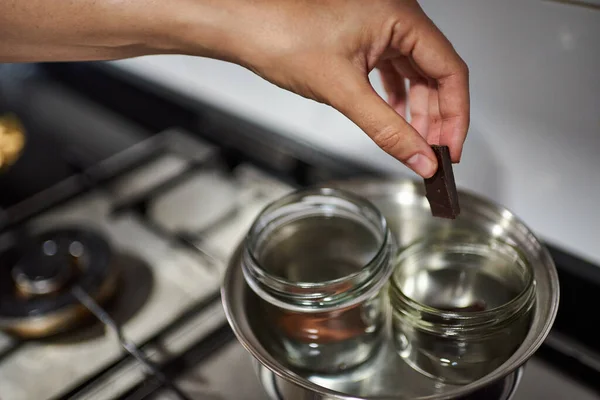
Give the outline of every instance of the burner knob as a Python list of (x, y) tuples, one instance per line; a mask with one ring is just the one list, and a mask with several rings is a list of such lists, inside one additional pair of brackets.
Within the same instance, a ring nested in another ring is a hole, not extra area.
[(77, 259), (83, 255), (83, 246), (79, 241), (74, 241), (69, 244), (67, 249), (60, 249), (58, 243), (52, 240), (45, 240), (41, 246), (41, 251), (36, 252), (32, 255), (26, 255), (12, 270), (12, 275), (18, 291), (26, 296), (44, 295), (60, 291), (68, 282), (72, 276)]

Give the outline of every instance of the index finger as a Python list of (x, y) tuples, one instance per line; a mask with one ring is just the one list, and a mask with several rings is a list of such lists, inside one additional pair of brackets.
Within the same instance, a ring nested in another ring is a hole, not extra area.
[(466, 138), (470, 120), (469, 74), (467, 65), (454, 49), (452, 45), (437, 27), (427, 18), (425, 18), (414, 27), (415, 39), (410, 54), (414, 63), (425, 76), (436, 81), (438, 86), (439, 106), (440, 115), (442, 119), (440, 144), (449, 146), (452, 162), (459, 162), (461, 157), (463, 145)]

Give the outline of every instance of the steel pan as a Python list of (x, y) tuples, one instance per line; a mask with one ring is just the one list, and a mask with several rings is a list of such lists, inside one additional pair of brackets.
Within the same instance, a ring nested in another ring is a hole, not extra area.
[[(499, 391), (499, 398), (488, 394), (485, 398), (510, 399), (518, 381), (519, 370), (541, 345), (552, 327), (559, 304), (559, 288), (557, 272), (549, 252), (526, 225), (510, 211), (492, 202), (464, 191), (459, 192), (461, 215), (455, 220), (432, 218), (422, 182), (409, 180), (397, 181), (378, 180), (333, 182), (322, 186), (335, 187), (353, 192), (366, 198), (375, 204), (385, 216), (401, 247), (429, 233), (456, 230), (467, 230), (497, 237), (519, 248), (532, 266), (536, 283), (536, 298), (530, 328), (524, 341), (512, 356), (498, 368), (482, 378), (465, 385), (448, 385), (428, 378), (411, 369), (391, 348), (384, 347), (376, 357), (357, 369), (335, 376), (323, 376), (307, 374), (290, 368), (271, 354), (264, 346), (261, 331), (269, 328), (257, 322), (257, 298), (244, 281), (240, 263), (240, 247), (230, 260), (222, 287), (222, 297), (228, 320), (239, 341), (256, 360), (259, 377), (269, 376), (274, 383), (266, 390), (271, 390), (270, 396), (278, 400), (338, 399), (342, 400), (407, 399), (429, 400), (438, 399), (476, 399), (496, 385), (513, 389)], [(278, 388), (274, 395), (273, 388)]]

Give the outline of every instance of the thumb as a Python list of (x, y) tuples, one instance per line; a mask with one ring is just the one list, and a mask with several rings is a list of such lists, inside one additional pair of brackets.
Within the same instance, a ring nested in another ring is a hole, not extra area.
[(437, 160), (432, 150), (423, 137), (403, 118), (378, 95), (372, 87), (367, 77), (354, 68), (342, 74), (338, 73), (335, 79), (330, 81), (324, 96), (328, 103), (346, 116), (358, 126), (382, 149), (424, 178), (432, 177), (437, 169)]

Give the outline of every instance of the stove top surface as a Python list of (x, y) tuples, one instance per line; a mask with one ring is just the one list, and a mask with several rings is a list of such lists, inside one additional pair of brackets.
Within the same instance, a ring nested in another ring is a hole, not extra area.
[[(65, 103), (64, 87), (54, 93), (57, 82), (72, 90), (74, 108), (69, 108), (69, 119), (56, 107), (40, 129), (40, 121), (25, 114), (38, 127), (32, 131), (68, 130), (84, 98), (103, 110), (82, 117), (77, 124), (100, 132), (99, 124), (108, 132), (125, 131), (119, 118), (142, 123), (149, 120), (148, 131), (167, 125), (179, 126), (142, 139), (129, 139), (103, 153), (72, 152), (81, 146), (51, 138), (54, 150), (42, 155), (43, 144), (23, 160), (21, 167), (0, 179), (0, 193), (12, 192), (2, 198), (0, 217), (0, 254), (13, 256), (0, 258), (0, 269), (11, 284), (0, 292), (0, 364), (0, 398), (18, 400), (41, 399), (264, 399), (268, 397), (253, 372), (251, 359), (230, 331), (220, 302), (219, 285), (226, 262), (256, 215), (268, 202), (299, 186), (335, 179), (374, 175), (358, 166), (327, 157), (302, 146), (295, 147), (263, 134), (261, 129), (207, 108), (170, 101), (84, 66), (67, 67), (53, 64), (46, 70), (52, 77), (33, 81), (34, 94), (44, 93), (43, 106), (57, 106), (56, 92)], [(561, 307), (553, 331), (536, 356), (528, 363), (514, 399), (599, 399), (600, 354), (592, 326), (596, 317), (580, 305), (593, 304), (600, 282), (600, 269), (551, 247), (561, 278)], [(38, 330), (35, 335), (8, 329), (8, 323), (38, 321), (53, 313), (63, 315), (68, 311), (77, 316), (72, 324)], [(100, 298), (94, 289), (103, 279), (93, 278), (87, 283), (80, 279), (95, 271), (100, 278), (107, 269), (116, 271), (110, 297)], [(24, 177), (39, 175), (40, 164), (50, 173), (31, 186)], [(110, 262), (101, 262), (102, 257), (85, 258), (90, 254), (110, 254)], [(127, 108), (130, 101), (140, 105), (143, 115)], [(93, 244), (79, 235), (81, 231), (92, 232)], [(109, 93), (116, 88), (124, 95), (117, 98)], [(115, 115), (109, 118), (106, 107)]]
[[(19, 232), (43, 232), (35, 252), (29, 252), (26, 258), (58, 257), (60, 252), (79, 252), (90, 257), (82, 280), (66, 284), (69, 290), (59, 293), (33, 295), (27, 298), (2, 297), (0, 310), (14, 313), (28, 307), (38, 320), (51, 311), (61, 312), (80, 299), (72, 293), (75, 286), (95, 298), (95, 288), (103, 282), (101, 266), (106, 266), (109, 247), (114, 253), (113, 261), (120, 271), (113, 299), (104, 306), (99, 304), (119, 326), (123, 336), (137, 346), (157, 348), (146, 351), (159, 359), (172, 357), (185, 348), (181, 343), (198, 341), (212, 328), (226, 323), (220, 309), (218, 293), (221, 274), (230, 251), (240, 240), (259, 209), (292, 187), (269, 177), (251, 166), (242, 164), (230, 170), (213, 161), (214, 152), (209, 151), (209, 146), (196, 140), (193, 160), (174, 150), (159, 151), (154, 158), (108, 182), (97, 185), (59, 206), (43, 212), (19, 228)], [(22, 341), (7, 335), (0, 336), (4, 354), (0, 362), (0, 374), (3, 378), (2, 395), (14, 400), (53, 398), (75, 393), (76, 387), (106, 368), (122, 369), (124, 342), (107, 326), (93, 322), (84, 327), (37, 340)], [(194, 308), (198, 309), (199, 316), (192, 316), (202, 328), (192, 329), (185, 335), (179, 333), (170, 339), (161, 336), (177, 319)], [(137, 375), (113, 372), (109, 375), (117, 376), (106, 389), (115, 395), (145, 376), (139, 370)], [(176, 146), (183, 138), (175, 132), (162, 134), (162, 139)], [(2, 271), (18, 271), (24, 260), (17, 258), (15, 262), (2, 264)], [(17, 244), (16, 231), (10, 229), (2, 238), (4, 243)], [(107, 398), (106, 392), (100, 388), (96, 396), (86, 388), (82, 398)], [(84, 229), (92, 229), (87, 238), (76, 236)], [(93, 254), (91, 245), (103, 247), (100, 254)], [(22, 331), (13, 331), (14, 336), (32, 336)], [(53, 332), (38, 332), (39, 337)], [(66, 261), (56, 260), (63, 268)]]

